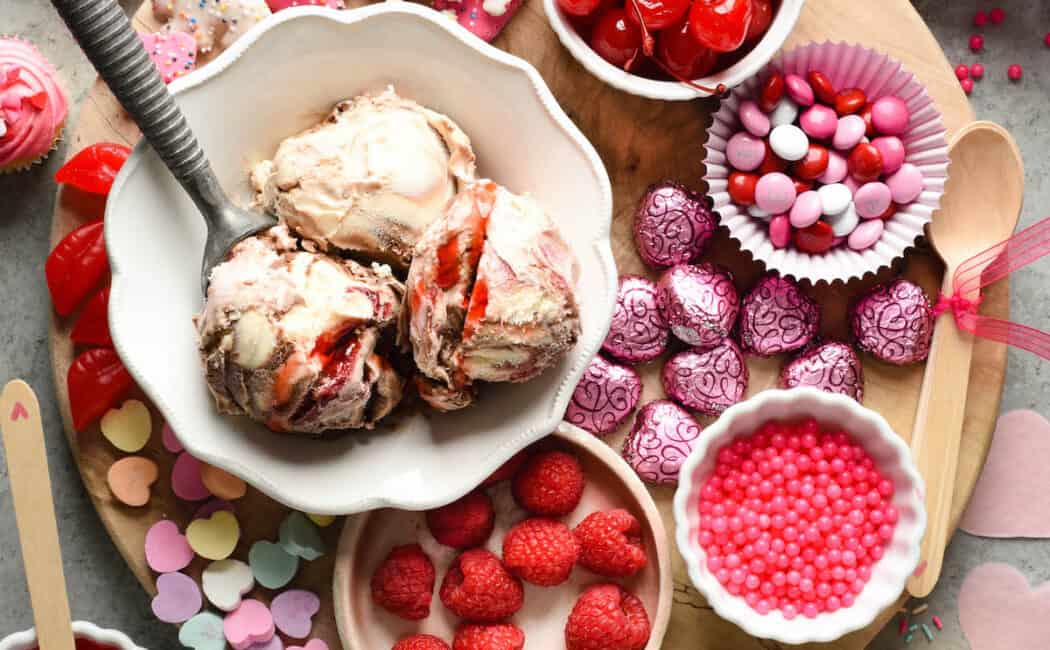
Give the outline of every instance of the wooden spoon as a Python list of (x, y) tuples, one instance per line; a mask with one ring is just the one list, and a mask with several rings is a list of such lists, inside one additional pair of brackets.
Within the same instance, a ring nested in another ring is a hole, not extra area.
[(33, 391), (23, 380), (8, 382), (0, 396), (0, 422), (11, 490), (37, 635), (37, 646), (49, 650), (76, 650), (63, 570), (45, 448), (45, 442), (38, 401)]
[[(1012, 236), (1023, 202), (1023, 165), (1017, 145), (1006, 130), (992, 122), (976, 122), (961, 130), (950, 144), (950, 177), (941, 207), (929, 227), (929, 238), (945, 264), (943, 294), (954, 294), (953, 276), (961, 263)], [(928, 523), (921, 550), (919, 575), (909, 579), (907, 589), (914, 597), (925, 597), (932, 590), (940, 575), (945, 547), (951, 532), (949, 518), (952, 504), (974, 340), (972, 335), (959, 329), (950, 310), (938, 319), (927, 364), (914, 427), (911, 448), (915, 462), (925, 482)], [(980, 293), (976, 290), (964, 298), (976, 299)]]

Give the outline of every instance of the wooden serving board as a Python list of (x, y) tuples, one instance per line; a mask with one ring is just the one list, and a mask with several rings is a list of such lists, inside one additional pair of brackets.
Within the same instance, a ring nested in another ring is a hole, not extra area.
[[(541, 73), (564, 108), (594, 144), (609, 170), (615, 197), (613, 233), (615, 254), (621, 273), (648, 273), (634, 252), (631, 231), (635, 206), (648, 185), (669, 177), (701, 190), (703, 143), (715, 100), (665, 104), (621, 93), (588, 74), (560, 44), (545, 18), (540, 0), (529, 0), (494, 44), (530, 61)], [(892, 54), (920, 77), (941, 111), (950, 135), (975, 117), (938, 44), (907, 0), (860, 2), (852, 0), (810, 0), (787, 46), (828, 39), (861, 43)], [(149, 505), (135, 510), (115, 502), (106, 484), (106, 470), (120, 454), (100, 436), (97, 426), (78, 435), (71, 427), (65, 378), (74, 353), (68, 334), (73, 320), (55, 320), (49, 335), (56, 386), (71, 447), (90, 496), (114, 542), (140, 581), (152, 594), (155, 577), (145, 563), (143, 541), (148, 526), (165, 516), (187, 525), (195, 508), (175, 499), (167, 482), (174, 457), (163, 449), (158, 432), (143, 453), (160, 463), (162, 478)], [(957, 524), (985, 459), (998, 413), (1006, 363), (1005, 347), (979, 339), (975, 349), (952, 517)], [(663, 645), (666, 650), (740, 649), (779, 648), (774, 642), (750, 638), (733, 625), (720, 620), (691, 586), (680, 558), (675, 554), (675, 601), (670, 628)], [(882, 413), (901, 435), (909, 439), (924, 367), (893, 368), (865, 355), (866, 404)], [(98, 81), (83, 104), (79, 124), (71, 131), (69, 153), (100, 140), (135, 142), (139, 136), (106, 88)], [(252, 490), (236, 507), (244, 533), (236, 555), (243, 558), (251, 541), (274, 538), (285, 508)], [(317, 591), (324, 603), (315, 630), (333, 648), (339, 647), (331, 607), (332, 556), (305, 565), (293, 585)], [(85, 220), (102, 216), (102, 201), (70, 191), (61, 191), (56, 204), (52, 232), (53, 243)], [(874, 281), (847, 288), (823, 288), (810, 292), (823, 304), (825, 336), (845, 338), (847, 304)], [(712, 244), (707, 258), (731, 268), (741, 289), (747, 289), (762, 271), (722, 233)], [(942, 266), (926, 247), (919, 246), (898, 270), (934, 295), (941, 283)], [(775, 385), (782, 359), (750, 359), (751, 394)], [(981, 312), (1000, 318), (1008, 317), (1009, 291), (1005, 281), (987, 290)], [(893, 615), (890, 609), (867, 628), (826, 647), (863, 648)], [(645, 402), (662, 396), (658, 362), (644, 366)], [(670, 530), (672, 489), (651, 490)], [(142, 31), (156, 28), (146, 4), (135, 19)], [(325, 531), (334, 552), (339, 522)], [(618, 448), (627, 426), (607, 441)], [(200, 572), (200, 560), (190, 568)]]

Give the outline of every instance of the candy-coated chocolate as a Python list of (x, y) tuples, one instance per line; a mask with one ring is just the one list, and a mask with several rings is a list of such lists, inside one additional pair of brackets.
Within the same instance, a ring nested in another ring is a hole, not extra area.
[(815, 100), (813, 89), (810, 85), (803, 77), (794, 74), (790, 74), (785, 77), (786, 89), (791, 99), (801, 106), (805, 107), (812, 106)]
[(795, 188), (796, 195), (799, 195), (805, 192), (812, 190), (814, 186), (814, 182), (805, 180), (798, 178), (793, 178), (793, 184)]
[(863, 401), (864, 386), (862, 365), (858, 356), (851, 346), (840, 342), (829, 342), (804, 352), (786, 364), (782, 370), (780, 378), (780, 386), (787, 389), (803, 386), (813, 387), (825, 392), (845, 395), (859, 402)]
[(865, 219), (877, 219), (887, 210), (891, 203), (891, 191), (885, 183), (879, 182), (871, 182), (860, 187), (854, 196), (854, 202), (858, 215)]
[(599, 436), (604, 436), (613, 431), (633, 412), (639, 401), (642, 390), (641, 378), (634, 369), (607, 361), (598, 354), (592, 361), (575, 389), (564, 419), (569, 422)]
[(750, 216), (767, 221), (771, 218), (771, 214), (763, 210), (757, 205), (747, 207), (747, 211)]
[(877, 132), (887, 136), (899, 136), (906, 131), (911, 116), (905, 102), (898, 97), (887, 96), (877, 99), (872, 106), (872, 122)]
[(871, 143), (859, 143), (851, 152), (847, 160), (850, 174), (857, 182), (861, 184), (877, 180), (882, 175), (883, 165), (881, 154), (877, 148)]
[(835, 135), (838, 124), (838, 116), (833, 109), (821, 104), (816, 104), (803, 112), (800, 121), (801, 127), (808, 136), (815, 139), (824, 140), (831, 138)]
[(869, 219), (862, 222), (854, 228), (847, 240), (847, 245), (852, 249), (856, 251), (861, 251), (870, 248), (876, 244), (881, 238), (885, 228), (885, 222), (880, 219)]
[(836, 112), (841, 116), (858, 113), (862, 110), (867, 103), (867, 97), (863, 90), (856, 88), (850, 88), (838, 92), (835, 98), (834, 104)]
[(716, 219), (709, 209), (704, 197), (677, 183), (667, 181), (650, 187), (640, 203), (635, 216), (634, 229), (634, 239), (639, 255), (647, 265), (660, 268), (690, 261), (701, 254), (717, 227)]
[(766, 148), (765, 156), (757, 171), (760, 176), (775, 172), (786, 172), (789, 167), (789, 163), (779, 158), (772, 150), (767, 141), (764, 141)]
[(778, 172), (762, 175), (756, 185), (755, 194), (755, 201), (759, 208), (770, 214), (780, 214), (788, 212), (796, 200), (796, 192), (792, 179), (785, 174)]
[(790, 219), (791, 225), (795, 228), (806, 228), (818, 221), (823, 213), (823, 207), (821, 202), (819, 193), (811, 190), (803, 193), (798, 196), (790, 212)]
[(816, 99), (826, 105), (833, 106), (838, 94), (828, 76), (821, 72), (813, 70), (807, 73), (806, 78), (814, 92)]
[(707, 347), (716, 345), (729, 335), (738, 313), (739, 299), (730, 272), (710, 262), (696, 265), (679, 265), (667, 270), (661, 277), (657, 286), (659, 307), (673, 334), (682, 341), (692, 346)]
[(878, 217), (884, 221), (886, 221), (892, 218), (897, 212), (899, 208), (897, 204), (891, 203), (885, 212)]
[(652, 281), (640, 276), (627, 275), (621, 277), (617, 301), (608, 334), (601, 348), (617, 359), (628, 362), (646, 362), (655, 359), (665, 351), (669, 338), (669, 330), (667, 322), (659, 308), (657, 287)]
[(764, 137), (768, 135), (771, 129), (770, 118), (765, 112), (763, 112), (756, 102), (752, 100), (744, 100), (738, 109), (738, 113), (741, 123), (748, 132), (757, 137)]
[(872, 118), (872, 109), (873, 105), (870, 101), (859, 113), (860, 117), (864, 120), (866, 127), (865, 135), (869, 138), (873, 138), (877, 135)]
[(825, 219), (831, 227), (836, 239), (832, 244), (833, 247), (840, 245), (849, 234), (856, 228), (860, 221), (860, 218), (852, 201), (847, 204), (847, 208), (840, 213), (835, 215), (826, 215)]
[(881, 360), (898, 365), (903, 365), (923, 361), (928, 357), (934, 325), (934, 320), (929, 299), (918, 285), (902, 278), (874, 288), (860, 299), (851, 309), (850, 323), (853, 335), (859, 347)]
[(799, 128), (791, 124), (783, 124), (774, 128), (771, 133), (769, 142), (775, 154), (784, 160), (791, 162), (800, 160), (807, 154), (809, 143), (808, 136)]
[(785, 89), (785, 82), (783, 74), (778, 71), (773, 71), (763, 84), (759, 92), (758, 101), (760, 108), (768, 113), (773, 111), (784, 95)]
[(831, 226), (823, 221), (819, 221), (803, 229), (798, 229), (794, 231), (794, 242), (796, 247), (803, 252), (808, 254), (819, 255), (828, 251), (833, 246), (834, 235)]
[(871, 143), (879, 150), (882, 157), (883, 163), (883, 174), (887, 175), (891, 175), (898, 171), (905, 161), (906, 154), (906, 150), (903, 143), (899, 137), (893, 136), (883, 136), (875, 138)]
[(799, 114), (799, 107), (789, 97), (784, 97), (777, 104), (774, 109), (770, 114), (771, 124), (773, 128), (783, 125), (793, 125)]
[(820, 197), (824, 215), (836, 215), (841, 213), (847, 209), (853, 197), (852, 194), (846, 186), (840, 183), (834, 183), (821, 186), (817, 191)]
[(770, 220), (769, 233), (770, 240), (774, 247), (780, 249), (786, 248), (790, 244), (792, 236), (792, 230), (790, 224), (790, 220), (788, 215), (781, 214), (775, 216)]
[(826, 171), (829, 161), (829, 152), (827, 148), (819, 144), (811, 142), (805, 157), (793, 165), (793, 171), (796, 176), (804, 180), (816, 180)]
[(702, 428), (688, 412), (670, 400), (657, 400), (646, 405), (640, 410), (632, 429), (625, 440), (622, 456), (643, 481), (664, 485), (677, 485), (680, 467), (701, 434)]
[(762, 140), (744, 131), (741, 131), (733, 135), (729, 140), (726, 147), (726, 156), (733, 168), (739, 171), (753, 171), (759, 167), (765, 155), (765, 145)]
[(848, 174), (848, 164), (846, 159), (841, 153), (834, 151), (829, 151), (829, 157), (827, 169), (816, 181), (826, 185), (840, 183)]
[(832, 143), (834, 148), (841, 151), (850, 151), (865, 137), (866, 125), (862, 117), (858, 115), (847, 115), (838, 119), (836, 129)]
[(847, 174), (847, 176), (840, 182), (850, 190), (851, 196), (855, 195), (856, 191), (859, 189), (860, 185), (851, 175)]
[(816, 302), (802, 293), (797, 284), (789, 279), (771, 273), (763, 276), (742, 301), (739, 325), (740, 340), (744, 350), (762, 356), (767, 356), (799, 349), (809, 344), (817, 333), (820, 325), (820, 309)]
[(673, 356), (664, 366), (661, 377), (665, 392), (674, 400), (686, 407), (708, 415), (717, 415), (743, 398), (748, 386), (749, 374), (744, 356), (736, 344), (728, 337), (718, 345), (707, 350), (691, 349)]
[(891, 191), (893, 201), (898, 204), (907, 204), (917, 199), (923, 190), (923, 179), (921, 171), (914, 164), (904, 163), (898, 171), (887, 178), (886, 183)]
[(757, 187), (760, 179), (758, 175), (749, 173), (739, 172), (734, 172), (729, 175), (727, 190), (731, 198), (737, 205), (746, 206), (755, 204), (756, 200)]

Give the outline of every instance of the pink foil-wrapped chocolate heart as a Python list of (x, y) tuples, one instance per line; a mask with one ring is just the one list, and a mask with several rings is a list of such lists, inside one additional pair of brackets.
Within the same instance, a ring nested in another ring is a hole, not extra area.
[(642, 393), (642, 382), (637, 372), (632, 368), (612, 363), (598, 355), (592, 361), (576, 387), (563, 419), (597, 435), (602, 436), (614, 431), (636, 407)]
[(626, 438), (622, 452), (625, 459), (642, 480), (655, 484), (672, 485), (677, 484), (679, 472), (682, 464), (691, 451), (702, 430), (696, 420), (680, 406), (668, 400), (657, 400), (646, 405), (639, 412), (632, 430)]
[(769, 273), (761, 279), (742, 301), (739, 326), (740, 341), (744, 350), (762, 356), (768, 356), (803, 348), (811, 342), (818, 331), (820, 323), (820, 309), (816, 302), (802, 293), (794, 281)]
[(602, 346), (605, 351), (621, 361), (637, 363), (650, 361), (661, 355), (666, 349), (669, 338), (668, 326), (658, 305), (656, 284), (643, 277), (629, 275), (621, 277), (616, 306), (608, 334)]
[(717, 222), (702, 196), (675, 182), (666, 181), (649, 187), (639, 206), (635, 216), (634, 231), (635, 242), (639, 255), (648, 266), (662, 268), (690, 262), (701, 254), (717, 227)]
[(729, 335), (739, 310), (739, 297), (729, 272), (711, 262), (695, 265), (678, 265), (667, 270), (661, 277), (657, 285), (660, 309), (675, 336), (687, 344), (697, 347), (710, 347), (716, 345)]
[(874, 288), (857, 302), (851, 310), (851, 327), (858, 346), (881, 360), (898, 365), (904, 365), (925, 360), (929, 354), (934, 324), (932, 309), (929, 299), (920, 287), (902, 278)]
[(742, 352), (732, 340), (727, 338), (713, 348), (705, 350), (693, 349), (682, 352), (674, 356), (665, 364), (662, 374), (662, 380), (665, 391), (672, 399), (687, 407), (709, 415), (717, 415), (743, 398), (748, 386), (749, 372)]
[(829, 342), (807, 350), (786, 364), (781, 373), (780, 384), (784, 389), (805, 386), (817, 388), (826, 392), (842, 394), (851, 397), (859, 402), (863, 402), (863, 371), (859, 357), (850, 345), (838, 342)]

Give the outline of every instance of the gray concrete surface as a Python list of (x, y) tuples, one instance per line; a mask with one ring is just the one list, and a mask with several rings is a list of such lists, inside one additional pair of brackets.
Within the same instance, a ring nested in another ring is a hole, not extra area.
[[(0, 176), (0, 381), (16, 376), (28, 379), (39, 392), (44, 417), (67, 577), (75, 616), (125, 630), (142, 645), (155, 649), (178, 648), (173, 628), (153, 621), (147, 598), (124, 565), (89, 504), (60, 431), (45, 341), (49, 306), (43, 273), (54, 190), (51, 178), (65, 151), (59, 151), (45, 164), (23, 174)], [(979, 57), (988, 69), (972, 98), (979, 117), (998, 121), (1014, 132), (1022, 148), (1027, 166), (1027, 207), (1022, 221), (1025, 225), (1050, 214), (1050, 109), (1050, 50), (1041, 43), (1050, 26), (1050, 4), (1040, 0), (1002, 0), (1009, 17), (1004, 25), (986, 28), (987, 52)], [(1050, 579), (1050, 541), (990, 541), (959, 533), (949, 548), (944, 576), (929, 605), (947, 624), (934, 648), (966, 648), (954, 610), (961, 580), (971, 568), (990, 559), (1014, 564), (1036, 584)], [(95, 76), (46, 0), (0, 0), (0, 33), (21, 35), (33, 41), (58, 67), (77, 106)], [(0, 637), (32, 624), (5, 470), (0, 466)], [(940, 0), (919, 0), (915, 3), (955, 63), (977, 60), (966, 47), (973, 9), (996, 6), (987, 2), (944, 2)], [(1050, 416), (1050, 366), (1020, 352), (1011, 354), (1003, 409), (1032, 408)], [(1050, 260), (1045, 260), (1015, 277), (1012, 302), (1014, 319), (1050, 330)], [(1025, 66), (1025, 78), (1021, 84), (1009, 84), (1004, 73), (1007, 65), (1017, 62)], [(894, 631), (888, 631), (871, 646), (880, 650), (904, 647)], [(122, 0), (127, 7), (137, 0)]]

